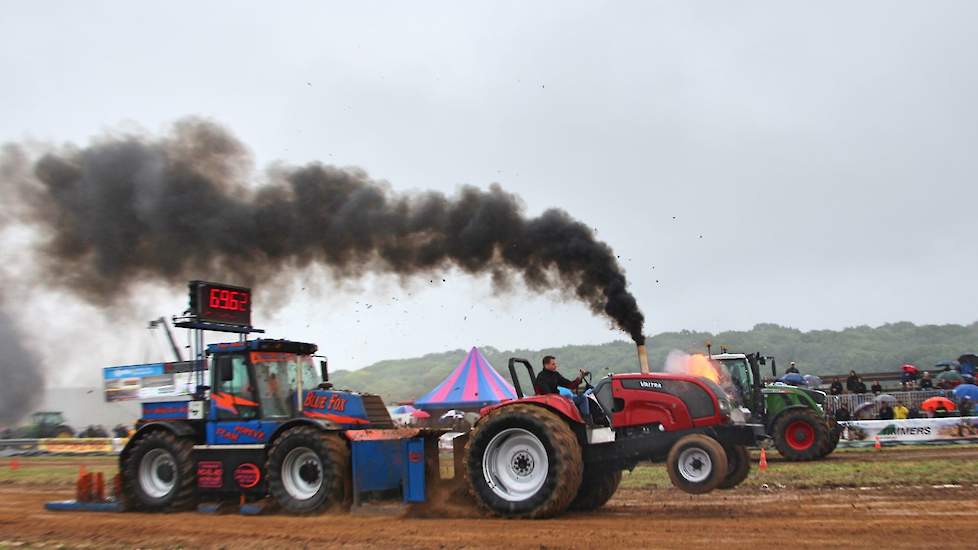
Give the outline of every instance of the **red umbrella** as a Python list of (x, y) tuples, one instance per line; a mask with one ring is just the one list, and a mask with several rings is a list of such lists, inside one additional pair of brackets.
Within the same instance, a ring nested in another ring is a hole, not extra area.
[(907, 363), (907, 364), (902, 365), (902, 369), (904, 372), (911, 373), (916, 373), (918, 372), (918, 368), (911, 364)]
[(922, 402), (920, 408), (927, 411), (934, 412), (938, 407), (943, 406), (948, 411), (953, 411), (957, 409), (953, 401), (943, 397), (932, 397)]
[(419, 409), (414, 411), (410, 413), (411, 416), (415, 418), (430, 418), (430, 414), (425, 411)]

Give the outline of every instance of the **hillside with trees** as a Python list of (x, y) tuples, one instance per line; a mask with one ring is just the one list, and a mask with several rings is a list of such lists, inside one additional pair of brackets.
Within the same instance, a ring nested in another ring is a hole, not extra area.
[[(836, 330), (803, 331), (774, 324), (759, 324), (748, 331), (729, 331), (716, 334), (688, 331), (660, 333), (647, 340), (652, 370), (661, 370), (669, 351), (705, 352), (707, 342), (711, 342), (715, 353), (723, 346), (733, 353), (758, 351), (777, 357), (780, 370), (784, 370), (789, 361), (795, 361), (802, 372), (821, 375), (840, 374), (853, 370), (861, 373), (897, 370), (903, 363), (911, 363), (926, 369), (939, 362), (954, 359), (963, 354), (978, 351), (978, 322), (968, 325), (916, 325), (907, 321), (874, 327), (862, 326)], [(389, 402), (414, 400), (427, 392), (455, 367), (468, 350), (459, 349), (407, 359), (385, 360), (355, 371), (338, 371), (331, 373), (331, 380), (339, 387), (380, 394)], [(564, 373), (573, 374), (579, 367), (592, 371), (596, 379), (608, 373), (633, 372), (638, 370), (635, 348), (631, 342), (618, 341), (597, 345), (575, 345), (537, 350), (500, 350), (475, 342), (499, 373), (509, 380), (506, 368), (508, 358), (515, 356), (529, 359), (537, 370), (544, 355), (556, 355)]]

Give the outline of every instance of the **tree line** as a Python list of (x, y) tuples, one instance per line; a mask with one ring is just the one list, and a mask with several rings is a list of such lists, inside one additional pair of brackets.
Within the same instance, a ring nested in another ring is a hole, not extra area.
[[(836, 330), (803, 331), (774, 324), (759, 324), (747, 331), (728, 331), (716, 333), (692, 331), (666, 332), (648, 338), (647, 344), (652, 370), (661, 370), (669, 351), (705, 352), (708, 342), (716, 354), (724, 347), (731, 352), (759, 352), (776, 357), (781, 373), (792, 360), (803, 374), (811, 373), (824, 377), (837, 374), (898, 371), (905, 362), (928, 369), (939, 362), (953, 360), (965, 353), (974, 353), (978, 347), (978, 322), (967, 325), (918, 325), (908, 322), (897, 322), (876, 327), (860, 326)], [(468, 350), (458, 349), (411, 358), (382, 361), (355, 371), (336, 371), (330, 375), (337, 387), (379, 394), (389, 402), (414, 400), (426, 393), (446, 377), (465, 356)], [(511, 356), (529, 359), (537, 371), (543, 355), (556, 355), (565, 374), (571, 375), (581, 368), (592, 371), (596, 380), (608, 373), (634, 372), (638, 370), (635, 346), (631, 342), (617, 341), (598, 345), (574, 345), (536, 350), (523, 349), (501, 350), (474, 342), (497, 371), (508, 380), (507, 361)]]

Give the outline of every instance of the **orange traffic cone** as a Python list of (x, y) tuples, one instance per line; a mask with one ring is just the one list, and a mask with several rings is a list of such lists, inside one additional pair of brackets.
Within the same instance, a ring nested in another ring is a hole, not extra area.
[(766, 450), (762, 447), (760, 452), (759, 469), (762, 472), (766, 470), (768, 466), (766, 455)]
[(881, 450), (881, 445), (880, 438), (877, 434), (877, 436), (875, 436), (875, 441), (874, 446), (877, 450)]

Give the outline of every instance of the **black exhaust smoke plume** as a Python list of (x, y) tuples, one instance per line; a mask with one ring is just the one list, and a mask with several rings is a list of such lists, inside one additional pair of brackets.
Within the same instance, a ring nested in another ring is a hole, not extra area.
[(313, 163), (298, 167), (275, 166), (267, 171), (262, 186), (249, 185), (251, 159), (245, 147), (221, 127), (194, 118), (177, 122), (171, 135), (156, 139), (114, 136), (82, 148), (61, 148), (34, 159), (18, 149), (8, 152), (6, 166), (0, 166), (6, 197), (24, 197), (17, 218), (42, 230), (46, 239), (39, 250), (45, 277), (97, 304), (110, 304), (129, 283), (155, 281), (183, 285), (187, 279), (210, 277), (233, 282), (257, 284), (313, 264), (328, 266), (337, 277), (355, 277), (369, 271), (406, 276), (429, 274), (455, 266), (470, 274), (491, 273), (496, 288), (506, 288), (513, 276), (520, 276), (529, 288), (538, 291), (557, 289), (574, 295), (594, 311), (606, 315), (637, 342), (643, 340), (643, 319), (611, 247), (595, 238), (593, 231), (561, 210), (551, 209), (536, 217), (525, 217), (520, 199), (494, 184), (487, 190), (464, 186), (454, 197), (435, 192), (395, 193), (385, 183), (370, 179), (364, 172)]
[(31, 353), (6, 312), (0, 309), (0, 426), (8, 426), (14, 424), (36, 404), (38, 395), (43, 391), (43, 374), (36, 357)]

